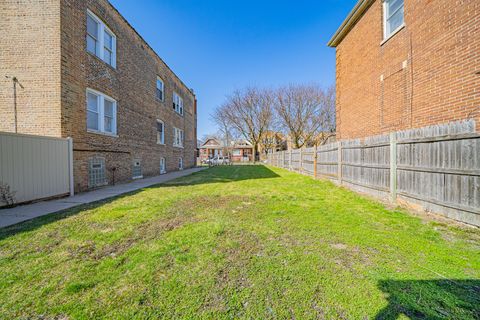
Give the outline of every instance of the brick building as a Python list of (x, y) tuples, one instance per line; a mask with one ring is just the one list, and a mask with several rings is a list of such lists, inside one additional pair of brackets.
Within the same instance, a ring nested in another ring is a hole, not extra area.
[(15, 132), (12, 79), (3, 75), (16, 76), (23, 88), (17, 87), (17, 128), (20, 133), (73, 138), (75, 190), (80, 191), (99, 186), (191, 167), (195, 165), (197, 111), (195, 94), (173, 72), (112, 5), (106, 0), (3, 0), (0, 5), (0, 28), (4, 34), (0, 39), (0, 131)]
[(415, 128), (469, 118), (473, 119), (478, 123), (480, 116), (480, 0), (438, 0), (434, 1), (418, 0), (360, 0), (327, 45), (336, 48), (337, 138), (343, 139), (363, 137), (404, 129)]
[(204, 162), (209, 159), (217, 157), (227, 157), (231, 158), (232, 162), (248, 162), (253, 161), (253, 146), (247, 141), (243, 140), (239, 140), (231, 141), (231, 145), (227, 145), (219, 139), (213, 137), (208, 139), (199, 147), (200, 153), (200, 161)]

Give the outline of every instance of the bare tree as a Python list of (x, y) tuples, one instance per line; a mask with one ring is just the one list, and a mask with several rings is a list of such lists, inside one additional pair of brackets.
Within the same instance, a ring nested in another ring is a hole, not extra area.
[(323, 144), (330, 137), (335, 134), (335, 91), (333, 87), (325, 90), (315, 85), (289, 85), (276, 90), (275, 109), (279, 128), (287, 134), (291, 140), (294, 148), (300, 148), (304, 146)]
[(225, 126), (226, 128), (230, 128), (231, 132), (235, 132), (244, 137), (247, 141), (251, 143), (254, 149), (254, 160), (258, 160), (258, 155), (259, 145), (264, 134), (270, 128), (273, 117), (273, 108), (274, 96), (270, 90), (260, 89), (254, 87), (250, 87), (243, 90), (238, 90), (228, 97), (225, 103), (216, 109), (212, 117), (219, 127)]

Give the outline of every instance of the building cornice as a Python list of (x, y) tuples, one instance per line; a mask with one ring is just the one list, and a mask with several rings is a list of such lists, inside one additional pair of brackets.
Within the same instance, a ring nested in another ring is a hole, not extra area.
[(335, 33), (331, 39), (328, 43), (328, 47), (337, 47), (344, 38), (354, 26), (362, 16), (365, 12), (375, 0), (359, 0), (354, 7), (347, 17), (340, 26)]

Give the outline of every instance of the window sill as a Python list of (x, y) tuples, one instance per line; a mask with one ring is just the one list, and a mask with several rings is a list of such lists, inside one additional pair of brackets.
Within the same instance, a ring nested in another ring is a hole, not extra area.
[(161, 146), (165, 146), (166, 144), (165, 143), (161, 143), (157, 142), (157, 145)]
[(87, 50), (86, 49), (87, 54), (88, 54), (98, 60), (105, 64), (105, 65), (114, 71), (117, 71), (117, 67), (115, 64), (115, 67), (111, 65), (99, 57), (95, 54)]
[(403, 24), (399, 26), (399, 27), (383, 40), (380, 44), (380, 46), (382, 46), (398, 33), (403, 29), (405, 28), (405, 23), (403, 23)]
[(183, 146), (173, 145), (173, 147), (181, 149), (185, 149), (184, 148)]
[(143, 179), (143, 174), (142, 176), (132, 177), (132, 181), (133, 180)]
[(176, 114), (182, 117), (185, 115), (181, 113), (180, 113), (175, 110), (174, 109), (175, 114)]
[(157, 102), (164, 103), (165, 101), (165, 99), (160, 99), (156, 97), (155, 98), (155, 99)]
[(90, 129), (87, 129), (88, 134), (89, 133), (105, 136), (114, 138), (118, 138), (119, 137), (118, 135), (105, 132), (98, 131)]

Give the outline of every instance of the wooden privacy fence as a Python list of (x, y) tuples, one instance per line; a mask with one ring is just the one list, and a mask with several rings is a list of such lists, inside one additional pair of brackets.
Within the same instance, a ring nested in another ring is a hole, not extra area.
[[(0, 184), (8, 185), (14, 196), (15, 203), (19, 203), (62, 195), (73, 195), (73, 157), (72, 140), (48, 137), (0, 132)], [(6, 205), (0, 198), (0, 207)]]
[(284, 168), (315, 177), (329, 178), (341, 185), (385, 199), (389, 199), (392, 203), (411, 204), (428, 211), (441, 214), (453, 219), (480, 227), (480, 134), (475, 132), (475, 122), (471, 120), (392, 133), (391, 134), (367, 138), (363, 140), (346, 140), (318, 147), (290, 150), (269, 154), (267, 160), (270, 165)]

